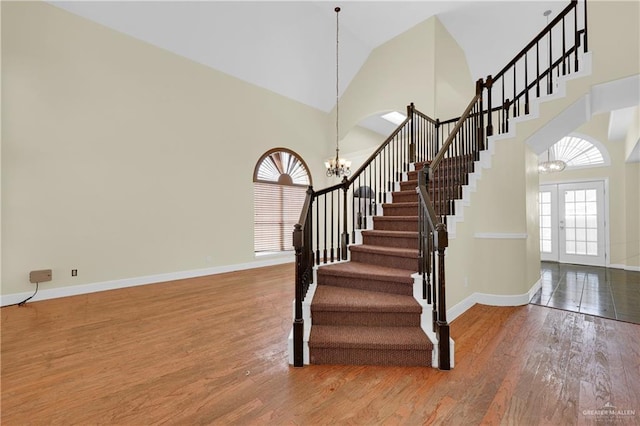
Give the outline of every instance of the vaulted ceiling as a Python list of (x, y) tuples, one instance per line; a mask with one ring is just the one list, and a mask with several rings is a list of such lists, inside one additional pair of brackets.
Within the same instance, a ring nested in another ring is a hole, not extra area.
[(344, 1), (339, 2), (307, 1), (92, 1), (50, 2), (54, 5), (108, 27), (323, 111), (330, 111), (335, 103), (336, 55), (336, 21), (335, 6), (340, 6), (340, 94), (346, 89), (373, 49), (430, 17), (436, 15), (464, 50), (474, 79), (497, 73), (547, 22), (542, 12), (550, 8), (553, 17), (570, 2), (563, 1)]

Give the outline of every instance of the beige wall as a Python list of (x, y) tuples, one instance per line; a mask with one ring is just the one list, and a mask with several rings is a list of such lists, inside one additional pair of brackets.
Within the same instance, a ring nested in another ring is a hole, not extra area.
[(637, 270), (640, 269), (640, 163), (626, 163), (625, 168), (626, 194), (625, 198), (626, 208), (626, 255), (625, 262), (626, 266), (632, 267)]
[(472, 80), (471, 74), (466, 59), (465, 53), (437, 17), (434, 22), (435, 51), (434, 55), (435, 71), (435, 83), (434, 87), (435, 97), (435, 117), (444, 120), (459, 117), (465, 109), (475, 94), (475, 84)]
[[(32, 291), (28, 278), (29, 270), (52, 267), (54, 280), (41, 287), (45, 289), (254, 261), (252, 175), (256, 160), (268, 149), (281, 146), (291, 148), (304, 158), (314, 176), (323, 176), (322, 165), (330, 138), (326, 114), (108, 29), (42, 2), (2, 3), (2, 125), (2, 295)], [(78, 269), (78, 277), (71, 278), (70, 269)]]
[[(373, 50), (368, 58), (340, 100), (340, 110), (343, 135), (363, 119), (379, 112), (393, 110), (405, 112), (407, 104), (414, 102), (417, 109), (433, 117), (435, 110), (434, 105), (435, 63), (434, 59), (435, 49), (435, 18), (430, 18)], [(347, 145), (343, 145), (347, 151), (351, 148)]]
[(632, 120), (629, 127), (625, 140), (625, 159), (628, 160), (633, 151), (640, 142), (640, 107), (636, 107), (633, 111)]
[[(407, 104), (413, 102), (418, 110), (434, 118), (447, 119), (461, 115), (474, 93), (475, 89), (463, 50), (436, 17), (432, 17), (373, 50), (369, 57), (341, 99), (340, 109), (342, 128), (345, 134), (364, 118), (383, 111), (394, 110), (405, 113)], [(344, 143), (343, 148), (350, 149), (349, 145)]]
[(593, 83), (598, 82), (604, 82), (612, 80), (612, 75), (616, 75), (620, 78), (638, 74), (640, 65), (640, 27), (638, 23), (640, 15), (640, 1), (623, 1), (597, 0), (588, 2), (588, 10), (589, 50), (594, 52), (594, 62), (593, 73), (590, 79)]
[[(372, 115), (385, 111), (394, 110), (404, 113), (408, 104), (414, 102), (417, 109), (433, 118), (447, 119), (458, 116), (462, 113), (473, 95), (475, 89), (463, 50), (435, 16), (421, 23), (377, 48), (373, 51), (340, 100), (341, 154), (348, 158), (360, 158), (364, 152), (373, 152), (387, 138), (357, 126), (360, 121)], [(335, 121), (335, 108), (331, 113)]]
[[(537, 235), (529, 235), (529, 227), (537, 227), (537, 217), (533, 225), (527, 222), (531, 215), (526, 194), (530, 189), (530, 157), (523, 143), (515, 143), (511, 140), (501, 140), (496, 142), (495, 152), (492, 158), (491, 168), (482, 171), (482, 178), (478, 181), (476, 191), (471, 197), (471, 204), (464, 208), (464, 222), (456, 224), (456, 238), (451, 241), (448, 261), (448, 307), (452, 307), (474, 293), (479, 293), (508, 296), (525, 294), (539, 277), (539, 257), (536, 271), (532, 269), (528, 248), (532, 243), (532, 238), (537, 241)], [(461, 257), (466, 258), (464, 269), (458, 267)]]

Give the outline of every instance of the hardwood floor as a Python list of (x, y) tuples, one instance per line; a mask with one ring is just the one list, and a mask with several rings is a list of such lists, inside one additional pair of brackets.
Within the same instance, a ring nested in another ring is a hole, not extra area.
[(293, 268), (292, 264), (39, 302), (2, 309), (1, 421), (3, 425), (36, 424), (267, 424), (271, 425), (362, 424), (461, 424), (640, 424), (640, 325), (532, 305), (505, 308), (476, 305), (451, 324), (451, 333), (456, 342), (456, 367), (449, 372), (413, 367), (311, 366), (295, 369), (287, 364), (286, 340), (291, 326), (291, 302), (293, 295)]

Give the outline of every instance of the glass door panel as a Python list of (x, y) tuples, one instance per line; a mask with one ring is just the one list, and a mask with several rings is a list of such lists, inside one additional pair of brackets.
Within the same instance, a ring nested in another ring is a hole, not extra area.
[(541, 260), (560, 261), (560, 262), (602, 266), (606, 265), (605, 249), (604, 182), (600, 181), (564, 184), (541, 185), (539, 195), (540, 239)]

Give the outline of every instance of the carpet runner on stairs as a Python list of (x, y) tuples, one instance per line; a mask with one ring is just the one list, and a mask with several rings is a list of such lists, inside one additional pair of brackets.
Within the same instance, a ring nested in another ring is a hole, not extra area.
[(415, 185), (399, 194), (393, 193), (393, 202), (383, 204), (384, 216), (374, 216), (374, 229), (362, 231), (363, 244), (350, 246), (350, 261), (319, 267), (317, 273), (317, 288), (311, 306), (312, 325), (309, 346), (311, 364), (399, 365), (410, 366), (431, 366), (432, 343), (420, 327), (421, 307), (413, 296), (413, 275), (418, 269), (418, 201)]
[[(392, 202), (383, 204), (383, 216), (373, 216), (373, 230), (362, 230), (362, 244), (349, 246), (351, 261), (318, 267), (317, 273), (317, 288), (311, 304), (312, 327), (309, 340), (310, 364), (388, 365), (407, 366), (431, 366), (433, 345), (420, 326), (422, 308), (413, 296), (413, 274), (418, 271), (418, 218), (417, 171), (407, 172), (407, 179), (399, 184), (401, 190), (392, 192)], [(473, 160), (469, 158), (445, 159), (441, 172), (435, 174), (436, 185), (429, 185), (430, 194), (436, 194), (438, 190), (461, 195), (461, 185), (466, 184), (466, 174), (473, 169)], [(443, 174), (455, 168), (463, 174), (455, 178), (446, 178), (452, 184), (446, 188), (436, 188)], [(435, 209), (448, 213), (452, 212), (448, 204)], [(419, 163), (414, 166), (419, 170), (423, 164)]]

